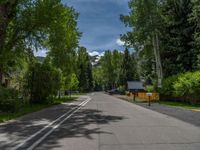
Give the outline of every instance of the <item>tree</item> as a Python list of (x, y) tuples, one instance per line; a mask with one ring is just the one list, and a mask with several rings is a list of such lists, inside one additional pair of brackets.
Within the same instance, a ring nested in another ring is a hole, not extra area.
[(117, 50), (113, 50), (112, 55), (112, 65), (114, 69), (113, 70), (113, 74), (114, 86), (115, 88), (119, 86), (120, 82), (119, 83), (120, 74), (121, 66), (123, 58), (123, 54)]
[(75, 52), (75, 48), (77, 47), (80, 34), (78, 31), (77, 26), (76, 20), (78, 16), (74, 9), (63, 5), (60, 0), (37, 0), (39, 1), (31, 0), (3, 0), (0, 4), (0, 61), (0, 79), (2, 83), (2, 77), (7, 71), (7, 66), (9, 65), (10, 61), (17, 57), (21, 54), (25, 53), (30, 50), (46, 49), (50, 50), (49, 54), (51, 57), (55, 66), (57, 66), (66, 72), (71, 71), (71, 56), (73, 56)]
[(92, 66), (90, 61), (89, 56), (86, 49), (87, 48), (81, 47), (78, 49), (77, 68), (77, 75), (79, 83), (79, 89), (84, 92), (86, 92), (92, 90), (93, 86), (92, 70)]
[(154, 55), (151, 48), (151, 45), (146, 45), (142, 51), (138, 52), (136, 57), (136, 61), (138, 65), (138, 73), (141, 80), (147, 85), (152, 85), (155, 81), (156, 83), (156, 75), (155, 62)]
[(6, 51), (4, 47), (5, 47), (5, 44), (7, 36), (7, 31), (10, 23), (16, 15), (16, 9), (19, 2), (18, 0), (2, 0), (0, 3), (0, 61), (0, 85), (2, 85), (3, 76), (3, 72), (4, 72), (6, 67), (4, 67), (5, 62), (4, 61), (7, 57), (4, 56)]
[(122, 38), (129, 46), (133, 47), (138, 51), (142, 51), (146, 44), (149, 44), (149, 41), (151, 41), (152, 49), (153, 53), (154, 51), (154, 56), (156, 64), (156, 69), (158, 81), (158, 87), (159, 85), (160, 87), (163, 76), (162, 66), (160, 56), (160, 34), (159, 29), (161, 25), (160, 5), (162, 4), (161, 1), (157, 0), (132, 0), (129, 2), (129, 6), (131, 10), (131, 11), (128, 16), (121, 16), (121, 20), (125, 23), (126, 26), (132, 27), (133, 31), (132, 32), (128, 32), (126, 35), (122, 36)]
[(68, 78), (65, 79), (65, 83), (64, 87), (70, 90), (78, 90), (78, 88), (79, 82), (77, 77), (75, 73), (71, 73), (73, 74), (70, 74)]
[(123, 60), (122, 62), (120, 76), (121, 85), (124, 85), (127, 89), (127, 81), (129, 81), (138, 80), (138, 76), (137, 72), (136, 63), (134, 59), (134, 55), (131, 56), (127, 47), (124, 52)]
[(194, 23), (195, 25), (195, 32), (194, 36), (195, 40), (199, 46), (200, 44), (200, 1), (198, 0), (191, 0), (192, 4), (192, 11), (190, 16), (189, 21)]
[(112, 61), (113, 63), (112, 57), (113, 59), (112, 54), (112, 52), (108, 50), (106, 50), (104, 55), (100, 60), (100, 64), (102, 68), (103, 82), (106, 88), (106, 89), (110, 89), (114, 88), (115, 82), (115, 76), (114, 71), (116, 68), (115, 69), (113, 65)]
[(61, 72), (57, 69), (52, 66), (49, 61), (46, 61), (42, 64), (37, 62), (30, 67), (27, 73), (26, 78), (25, 89), (27, 90), (26, 92), (30, 93), (30, 99), (31, 103), (41, 103), (46, 102), (47, 98), (52, 95), (56, 95), (58, 90), (60, 89), (61, 83)]
[(102, 67), (101, 66), (97, 66), (92, 69), (93, 78), (94, 86), (94, 90), (97, 91), (103, 90), (103, 76)]
[(16, 14), (16, 8), (19, 2), (19, 0), (2, 0), (0, 3), (0, 55), (2, 50), (3, 49), (6, 38), (6, 32), (9, 25), (9, 24), (15, 16)]
[(162, 9), (163, 17), (163, 21), (164, 23), (162, 31), (162, 39), (161, 39), (163, 47), (162, 54), (163, 65), (164, 73), (165, 77), (168, 77), (172, 75), (178, 74), (181, 72), (192, 71), (196, 70), (198, 58), (197, 57), (200, 52), (199, 53), (199, 48), (196, 46), (195, 41), (193, 36), (195, 33), (195, 25), (194, 23), (189, 21), (190, 14), (192, 13), (192, 7), (191, 0), (183, 0), (185, 1), (179, 0), (175, 1), (171, 0), (167, 0), (164, 4)]
[[(197, 0), (191, 0), (192, 4), (192, 11), (190, 16), (189, 21), (195, 25), (195, 32), (193, 36), (194, 36), (195, 43), (195, 47), (196, 45), (197, 49), (200, 49), (200, 2)], [(198, 54), (197, 59), (198, 57), (197, 62), (196, 69), (199, 70), (200, 68), (200, 54)]]

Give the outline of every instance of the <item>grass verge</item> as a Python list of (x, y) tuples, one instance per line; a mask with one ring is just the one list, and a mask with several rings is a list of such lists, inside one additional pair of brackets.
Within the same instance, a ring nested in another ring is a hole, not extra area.
[(176, 107), (183, 108), (191, 110), (195, 110), (200, 111), (200, 105), (191, 105), (187, 103), (180, 102), (166, 101), (160, 101), (157, 103), (164, 105), (166, 105)]
[(22, 107), (20, 111), (14, 113), (8, 112), (4, 113), (0, 113), (0, 123), (5, 122), (9, 120), (14, 119), (16, 118), (30, 113), (39, 111), (45, 108), (51, 107), (51, 106), (60, 104), (65, 102), (69, 102), (74, 100), (80, 96), (74, 95), (70, 96), (72, 97), (66, 97), (56, 98), (52, 101), (54, 102), (50, 104), (36, 104), (28, 105), (28, 104)]

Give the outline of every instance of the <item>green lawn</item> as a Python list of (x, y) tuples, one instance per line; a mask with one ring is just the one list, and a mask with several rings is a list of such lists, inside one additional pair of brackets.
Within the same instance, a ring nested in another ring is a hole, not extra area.
[(179, 102), (165, 101), (159, 101), (159, 104), (171, 106), (176, 107), (183, 108), (191, 110), (200, 110), (200, 105), (191, 105), (187, 103)]
[(54, 103), (50, 104), (39, 104), (27, 105), (22, 108), (21, 109), (19, 112), (11, 113), (0, 113), (0, 123), (5, 122), (9, 120), (14, 119), (18, 117), (22, 116), (26, 114), (38, 111), (43, 109), (46, 108), (50, 107), (54, 105), (60, 104), (65, 102), (69, 102), (74, 100), (79, 97), (77, 95), (73, 95), (70, 97), (61, 97), (60, 99), (58, 98), (54, 99)]

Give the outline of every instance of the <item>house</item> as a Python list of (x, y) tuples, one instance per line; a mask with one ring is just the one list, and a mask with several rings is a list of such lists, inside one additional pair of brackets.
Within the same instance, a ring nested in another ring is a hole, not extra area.
[(142, 82), (140, 81), (129, 81), (127, 82), (128, 88), (128, 90), (131, 92), (138, 92), (145, 91), (145, 87), (144, 87)]

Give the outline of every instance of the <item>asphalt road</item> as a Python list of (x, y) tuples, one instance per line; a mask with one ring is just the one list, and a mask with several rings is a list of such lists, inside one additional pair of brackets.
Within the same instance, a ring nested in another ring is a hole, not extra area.
[[(65, 106), (61, 105), (38, 113), (32, 116), (32, 120), (36, 116), (35, 124), (30, 120), (30, 116), (0, 126), (0, 149), (15, 149), (17, 148), (21, 150), (25, 149), (32, 150), (30, 149), (43, 150), (200, 150), (200, 128), (191, 124), (182, 121), (174, 118), (130, 103), (102, 93), (94, 93), (90, 95), (83, 97), (74, 104), (70, 106), (68, 105)], [(67, 114), (54, 122), (53, 121), (60, 116), (62, 116), (63, 113)], [(44, 127), (52, 123), (54, 123), (48, 127), (41, 131)], [(39, 131), (41, 132), (34, 136), (33, 135)], [(20, 127), (18, 132), (16, 127)]]

